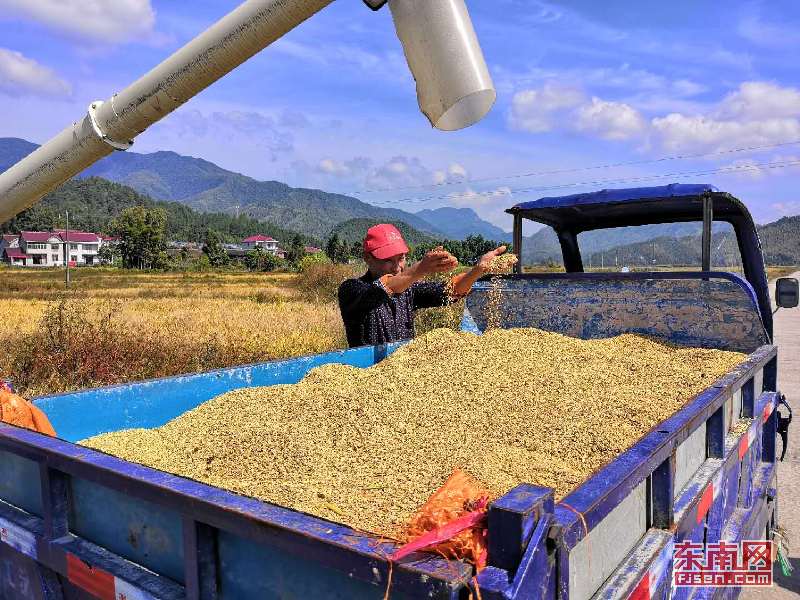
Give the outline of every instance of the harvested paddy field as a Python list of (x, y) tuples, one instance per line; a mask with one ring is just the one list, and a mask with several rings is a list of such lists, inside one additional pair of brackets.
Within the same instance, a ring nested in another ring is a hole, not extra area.
[(33, 396), (212, 369), (328, 351), (346, 344), (338, 308), (332, 301), (310, 302), (297, 292), (295, 283), (299, 275), (282, 273), (138, 273), (113, 268), (76, 269), (70, 291), (64, 291), (63, 274), (52, 270), (0, 269), (0, 346), (0, 378), (10, 378), (22, 395)]
[(417, 338), (377, 365), (363, 369), (336, 364), (315, 368), (299, 384), (240, 389), (217, 397), (157, 429), (115, 432), (85, 440), (83, 444), (120, 457), (385, 536), (397, 537), (401, 527), (457, 467), (468, 471), (497, 497), (523, 481), (553, 487), (560, 498), (746, 357), (734, 352), (673, 347), (636, 335), (586, 341), (533, 329), (492, 330), (481, 336), (441, 329)]

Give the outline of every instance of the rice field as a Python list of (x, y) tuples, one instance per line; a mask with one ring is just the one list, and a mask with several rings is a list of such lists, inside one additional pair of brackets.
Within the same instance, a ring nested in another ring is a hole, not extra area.
[(304, 299), (293, 284), (298, 275), (285, 273), (139, 273), (110, 269), (76, 269), (70, 289), (64, 290), (63, 272), (50, 270), (0, 269), (0, 377), (11, 378), (23, 394), (32, 396), (69, 390), (321, 352), (346, 345), (338, 309), (333, 301), (311, 302)]

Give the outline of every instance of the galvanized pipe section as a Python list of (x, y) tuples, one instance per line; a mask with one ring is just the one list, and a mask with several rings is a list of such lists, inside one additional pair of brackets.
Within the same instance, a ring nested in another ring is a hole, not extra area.
[(496, 99), (496, 93), (464, 0), (388, 0), (397, 34), (403, 46), (408, 65), (416, 81), (419, 106), (435, 128), (449, 131), (471, 126), (485, 116)]
[(0, 223), (5, 221), (33, 204), (58, 185), (116, 149), (124, 149), (130, 145), (134, 137), (184, 103), (218, 79), (332, 2), (332, 0), (248, 0), (141, 78), (105, 102), (95, 102), (81, 121), (74, 123), (0, 176)]

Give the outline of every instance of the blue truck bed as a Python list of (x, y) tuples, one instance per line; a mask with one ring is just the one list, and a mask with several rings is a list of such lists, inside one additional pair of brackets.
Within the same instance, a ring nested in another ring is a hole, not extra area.
[[(503, 283), (511, 311), (503, 326), (531, 325), (588, 338), (633, 331), (680, 343), (695, 343), (747, 352), (748, 360), (706, 389), (557, 503), (551, 489), (524, 482), (491, 504), (488, 517), (489, 566), (475, 577), (469, 565), (419, 553), (390, 567), (387, 557), (393, 544), (328, 521), (118, 459), (72, 443), (90, 435), (127, 428), (157, 426), (219, 394), (237, 387), (297, 382), (314, 366), (335, 361), (366, 368), (389, 355), (399, 344), (353, 349), (308, 357), (40, 398), (34, 402), (47, 413), (62, 439), (54, 439), (0, 423), (0, 598), (99, 598), (106, 599), (383, 598), (391, 576), (391, 598), (465, 598), (477, 589), (484, 600), (507, 598), (665, 598), (712, 597), (713, 589), (671, 587), (672, 548), (682, 540), (716, 541), (766, 538), (775, 519), (776, 352), (758, 319), (757, 300), (747, 282), (724, 273), (653, 274), (577, 274), (507, 277)], [(481, 330), (488, 282), (480, 282), (468, 301), (464, 327)], [(743, 419), (753, 419), (746, 429), (734, 427)], [(550, 297), (576, 299), (554, 304)]]

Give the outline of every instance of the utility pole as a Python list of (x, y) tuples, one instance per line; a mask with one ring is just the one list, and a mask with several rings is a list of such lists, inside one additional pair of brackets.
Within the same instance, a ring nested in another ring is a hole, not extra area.
[(69, 288), (70, 284), (70, 276), (69, 253), (69, 213), (70, 212), (66, 211), (66, 224), (65, 233), (64, 248), (65, 274), (65, 288)]

